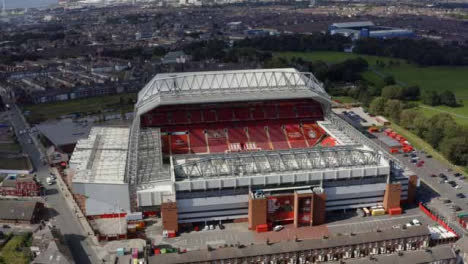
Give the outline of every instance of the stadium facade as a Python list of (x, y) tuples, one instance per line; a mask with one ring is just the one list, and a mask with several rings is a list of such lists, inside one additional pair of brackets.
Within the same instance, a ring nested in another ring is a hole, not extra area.
[[(76, 175), (86, 175), (73, 178), (73, 188), (88, 216), (134, 211), (160, 211), (164, 229), (177, 231), (180, 224), (217, 221), (248, 221), (251, 230), (262, 224), (291, 222), (297, 226), (324, 224), (326, 211), (349, 209), (382, 204), (386, 210), (399, 207), (402, 202), (414, 200), (417, 177), (403, 168), (385, 151), (332, 112), (330, 97), (312, 74), (288, 69), (275, 69), (158, 74), (139, 92), (133, 122), (130, 128), (93, 129), (91, 138), (78, 143), (71, 160)], [(110, 134), (122, 136), (121, 144), (112, 144)], [(89, 155), (79, 155), (83, 151), (89, 151)], [(115, 190), (106, 192), (110, 186)]]

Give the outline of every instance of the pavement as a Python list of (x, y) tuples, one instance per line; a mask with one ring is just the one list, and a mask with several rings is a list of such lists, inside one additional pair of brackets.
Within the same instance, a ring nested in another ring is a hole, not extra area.
[[(102, 257), (97, 254), (102, 254), (102, 250), (93, 242), (92, 238), (83, 228), (75, 213), (71, 209), (69, 205), (67, 204), (72, 197), (65, 197), (61, 190), (55, 185), (50, 185), (44, 184), (46, 189), (44, 198), (47, 207), (51, 208), (50, 213), (51, 222), (60, 229), (71, 250), (74, 259), (76, 263), (102, 263)], [(20, 110), (15, 105), (9, 112), (11, 122), (17, 133), (18, 140), (22, 147), (24, 153), (28, 154), (35, 170), (34, 172), (39, 180), (44, 183), (50, 172), (49, 166), (44, 163), (43, 155), (39, 149), (41, 147), (34, 133), (25, 133), (21, 135), (17, 132), (24, 129), (28, 129), (29, 125), (25, 120)], [(27, 143), (30, 139), (33, 143)]]

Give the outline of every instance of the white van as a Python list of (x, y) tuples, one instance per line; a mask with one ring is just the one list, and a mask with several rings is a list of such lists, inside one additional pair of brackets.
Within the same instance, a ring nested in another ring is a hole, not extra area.
[(50, 177), (47, 177), (46, 181), (48, 185), (50, 185), (54, 184), (55, 181), (53, 181), (55, 180)]

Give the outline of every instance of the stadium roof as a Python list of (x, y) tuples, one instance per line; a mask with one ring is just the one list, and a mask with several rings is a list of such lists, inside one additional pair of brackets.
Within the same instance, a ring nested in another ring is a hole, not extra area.
[(329, 103), (330, 99), (321, 85), (311, 73), (302, 73), (293, 68), (284, 68), (280, 69), (263, 69), (247, 70), (200, 72), (174, 73), (157, 74), (138, 94), (138, 101), (136, 106), (137, 114), (140, 115), (160, 105), (166, 104), (168, 105), (194, 103), (206, 103), (234, 101), (246, 101), (254, 99), (259, 100), (289, 99), (300, 98), (315, 98), (324, 103)]
[(357, 21), (353, 22), (348, 22), (338, 23), (334, 23), (330, 26), (337, 28), (346, 28), (363, 27), (367, 27), (374, 26), (374, 23), (370, 21)]
[(125, 172), (128, 146), (129, 136), (129, 128), (107, 127), (93, 127), (88, 138), (78, 141), (70, 161), (70, 167), (75, 169), (76, 173), (73, 178), (73, 182), (88, 183), (124, 183), (124, 176)]

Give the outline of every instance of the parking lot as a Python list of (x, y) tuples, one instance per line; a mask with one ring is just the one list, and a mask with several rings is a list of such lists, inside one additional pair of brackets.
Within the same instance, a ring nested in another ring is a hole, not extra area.
[[(453, 225), (459, 226), (455, 218), (458, 212), (468, 212), (468, 186), (468, 182), (465, 175), (456, 176), (456, 172), (446, 165), (421, 150), (416, 150), (411, 153), (396, 153), (392, 155), (400, 161), (405, 166), (414, 172), (419, 178), (421, 182), (417, 197), (419, 201), (426, 203), (440, 215), (452, 222)], [(385, 145), (377, 139), (373, 140), (382, 146)], [(441, 199), (443, 199), (449, 202), (441, 202)]]

